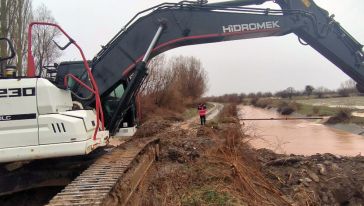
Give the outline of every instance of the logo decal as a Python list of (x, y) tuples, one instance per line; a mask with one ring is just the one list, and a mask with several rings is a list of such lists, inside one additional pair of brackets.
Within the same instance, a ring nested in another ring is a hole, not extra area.
[(0, 115), (0, 121), (6, 121), (23, 120), (32, 119), (36, 119), (36, 114), (34, 113), (30, 113), (32, 114), (25, 114), (9, 115)]
[(35, 87), (31, 87), (27, 88), (12, 88), (0, 89), (0, 98), (5, 98), (18, 97), (22, 97), (35, 96), (36, 92)]
[(267, 21), (269, 22), (256, 23), (244, 24), (240, 24), (223, 26), (222, 25), (223, 33), (239, 32), (250, 31), (257, 31), (261, 30), (268, 29), (280, 28), (279, 21)]

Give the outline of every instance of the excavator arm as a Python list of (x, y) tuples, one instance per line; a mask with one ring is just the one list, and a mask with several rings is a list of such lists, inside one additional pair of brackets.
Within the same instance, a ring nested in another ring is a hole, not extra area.
[[(349, 34), (324, 10), (319, 7), (311, 0), (276, 0), (283, 10), (253, 8), (241, 7), (247, 5), (263, 3), (267, 0), (240, 0), (207, 5), (204, 1), (193, 2), (189, 1), (183, 1), (179, 3), (164, 3), (138, 13), (97, 55), (92, 62), (92, 72), (98, 85), (101, 97), (105, 97), (120, 84), (122, 80), (128, 79), (130, 83), (119, 103), (120, 107), (114, 111), (112, 119), (120, 119), (130, 103), (131, 97), (135, 94), (147, 73), (141, 69), (135, 70), (138, 64), (145, 65), (146, 61), (142, 61), (150, 46), (153, 39), (157, 40), (149, 52), (151, 58), (165, 51), (182, 46), (207, 43), (285, 35), (291, 33), (297, 34), (301, 43), (305, 42), (328, 59), (356, 81), (360, 85), (364, 85), (364, 73), (362, 45)], [(107, 127), (112, 128), (119, 127), (117, 121), (112, 121)], [(84, 90), (79, 90), (80, 96), (88, 96)], [(156, 38), (155, 33), (162, 27), (162, 32)], [(142, 71), (139, 76), (136, 71)], [(92, 100), (87, 103), (92, 105)]]
[(272, 36), (281, 36), (290, 33), (299, 28), (304, 26), (304, 20), (309, 21), (313, 21), (311, 15), (297, 11), (293, 11), (289, 14), (283, 15), (283, 11), (236, 7), (232, 8), (194, 4), (190, 3), (184, 3), (164, 6), (162, 5), (152, 12), (135, 20), (134, 22), (110, 42), (96, 57), (93, 61), (93, 73), (98, 82), (101, 95), (107, 94), (109, 89), (113, 89), (113, 85), (117, 83), (122, 78), (128, 77), (134, 69), (137, 62), (141, 61), (160, 24), (165, 25), (161, 36), (152, 52), (152, 57), (165, 51), (181, 46), (243, 39), (258, 38)]
[[(321, 8), (312, 0), (276, 0), (275, 2), (281, 7), (284, 14), (290, 14), (292, 10), (300, 11), (304, 11), (312, 14), (316, 24), (312, 24), (309, 22), (305, 22), (305, 26), (302, 27), (293, 31), (299, 38), (301, 43), (302, 43), (301, 39), (307, 43), (303, 43), (311, 46), (333, 63), (345, 73), (358, 83), (358, 89), (364, 91), (364, 57), (363, 46), (342, 27), (339, 23), (334, 20), (334, 15), (329, 16), (329, 12)], [(255, 4), (261, 4), (271, 0), (237, 0), (212, 4), (208, 5), (225, 6), (243, 6)]]
[[(342, 27), (339, 23), (334, 20), (334, 15), (329, 16), (329, 13), (325, 10), (316, 5), (314, 1), (310, 0), (280, 0), (276, 2), (281, 6), (283, 10), (303, 10), (311, 13), (315, 16), (316, 25), (312, 25), (308, 23), (303, 27), (294, 31), (297, 36), (305, 41), (309, 45), (316, 50), (334, 64), (345, 73), (357, 82), (359, 89), (364, 87), (364, 57), (363, 46)], [(314, 30), (318, 30), (318, 33)]]

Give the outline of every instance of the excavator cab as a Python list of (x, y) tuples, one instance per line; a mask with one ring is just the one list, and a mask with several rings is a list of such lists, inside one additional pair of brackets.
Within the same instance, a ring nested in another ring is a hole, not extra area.
[[(122, 97), (129, 82), (127, 78), (126, 80), (121, 80), (119, 84), (114, 88), (110, 89), (110, 92), (104, 94), (101, 99), (102, 107), (105, 117), (105, 124), (106, 128), (108, 128), (110, 120), (115, 112), (115, 109), (120, 101)], [(84, 72), (83, 61), (69, 61), (67, 62), (62, 62), (58, 65), (57, 69), (57, 73), (54, 84), (59, 88), (65, 88), (64, 79), (68, 74), (72, 74), (80, 79), (84, 79), (84, 77), (88, 74)], [(121, 121), (122, 122), (117, 130), (116, 136), (129, 136), (133, 135), (136, 131), (137, 121), (138, 121), (136, 103), (135, 99), (133, 99)], [(86, 97), (92, 97), (89, 93), (83, 94), (79, 94), (79, 90), (82, 88), (75, 82), (70, 79), (67, 86), (73, 93), (80, 95), (85, 95), (81, 97), (84, 99), (80, 99), (73, 95), (73, 99), (80, 102), (87, 107), (87, 102), (94, 100)], [(93, 65), (91, 61), (88, 61), (89, 65)]]
[(40, 74), (41, 77), (47, 79), (52, 82), (55, 83), (55, 81), (57, 73), (58, 64), (56, 63), (52, 64), (54, 65), (47, 65), (43, 66), (41, 71)]
[[(106, 122), (106, 126), (109, 127), (109, 123), (116, 111), (117, 106), (121, 100), (127, 86), (128, 85), (126, 81), (122, 81), (118, 86), (109, 93), (106, 97), (102, 98), (103, 110), (104, 108)], [(123, 116), (121, 120), (121, 123), (117, 129), (115, 136), (131, 136), (136, 132), (137, 120), (138, 122), (136, 102), (135, 98), (133, 98), (126, 112)]]
[[(76, 92), (78, 85), (73, 79), (69, 79), (68, 81), (68, 85), (64, 85), (64, 79), (67, 75), (72, 74), (76, 77), (78, 78), (82, 78), (82, 74), (87, 76), (87, 74), (84, 69), (83, 61), (68, 61), (66, 62), (62, 62), (58, 65), (57, 69), (57, 73), (55, 77), (55, 85), (60, 88), (67, 88), (71, 90), (72, 91)], [(86, 82), (87, 85), (90, 86), (90, 82)], [(89, 66), (91, 63), (89, 60), (88, 62)]]

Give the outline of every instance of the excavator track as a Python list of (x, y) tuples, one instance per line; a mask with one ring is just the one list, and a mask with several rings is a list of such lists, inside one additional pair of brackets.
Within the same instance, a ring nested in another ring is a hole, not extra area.
[(52, 206), (67, 205), (126, 205), (142, 179), (159, 154), (159, 138), (150, 138), (148, 139), (135, 139), (125, 143), (114, 149), (109, 153), (100, 158), (73, 181), (68, 185), (59, 193), (51, 199), (48, 205)]

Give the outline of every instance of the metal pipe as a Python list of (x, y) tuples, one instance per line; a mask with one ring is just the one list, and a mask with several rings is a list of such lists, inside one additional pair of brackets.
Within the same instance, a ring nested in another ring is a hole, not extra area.
[(324, 119), (321, 117), (303, 117), (301, 118), (265, 118), (249, 119), (240, 119), (238, 120), (247, 121), (256, 121), (260, 120), (258, 121), (263, 120), (311, 120)]
[(145, 54), (142, 60), (142, 61), (146, 63), (148, 60), (151, 53), (159, 38), (163, 30), (164, 26), (161, 24), (158, 29), (154, 37)]

